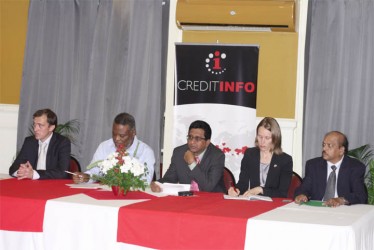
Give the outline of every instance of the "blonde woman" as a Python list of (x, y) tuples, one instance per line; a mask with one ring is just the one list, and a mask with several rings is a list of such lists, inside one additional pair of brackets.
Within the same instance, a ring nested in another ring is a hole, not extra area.
[(238, 182), (235, 187), (231, 187), (227, 193), (232, 196), (237, 196), (240, 194), (245, 196), (256, 195), (262, 195), (272, 197), (287, 197), (288, 190), (292, 175), (293, 167), (292, 157), (282, 151), (281, 144), (281, 131), (276, 119), (269, 117), (265, 117), (257, 126), (255, 143), (255, 147), (247, 149), (244, 154), (241, 164), (241, 169)]

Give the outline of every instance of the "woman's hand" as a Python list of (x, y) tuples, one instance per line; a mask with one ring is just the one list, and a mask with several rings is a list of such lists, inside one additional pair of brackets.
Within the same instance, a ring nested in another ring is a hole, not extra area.
[(264, 194), (263, 193), (263, 188), (259, 186), (254, 188), (253, 188), (247, 191), (243, 194), (243, 196), (248, 197), (252, 195)]
[(228, 191), (228, 195), (231, 196), (235, 196), (235, 197), (239, 196), (240, 192), (240, 190), (234, 187), (230, 187)]

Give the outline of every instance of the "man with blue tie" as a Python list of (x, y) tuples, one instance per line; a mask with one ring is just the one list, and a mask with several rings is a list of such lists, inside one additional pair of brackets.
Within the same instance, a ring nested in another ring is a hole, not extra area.
[(323, 200), (326, 206), (336, 207), (342, 205), (359, 204), (363, 204), (367, 203), (367, 194), (364, 183), (365, 165), (356, 159), (347, 156), (348, 148), (348, 141), (346, 136), (342, 133), (338, 131), (331, 131), (325, 135), (322, 145), (322, 157), (317, 157), (306, 162), (305, 172), (305, 176), (301, 185), (295, 192), (295, 203), (300, 204), (309, 200)]

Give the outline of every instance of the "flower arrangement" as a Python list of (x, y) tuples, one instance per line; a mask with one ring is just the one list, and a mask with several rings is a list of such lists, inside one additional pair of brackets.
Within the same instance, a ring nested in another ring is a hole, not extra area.
[(136, 190), (141, 189), (144, 191), (147, 184), (145, 176), (148, 174), (148, 170), (145, 165), (141, 163), (135, 158), (130, 156), (126, 151), (123, 146), (119, 146), (116, 151), (112, 153), (105, 159), (96, 163), (100, 170), (100, 175), (94, 175), (93, 179), (98, 181), (105, 185), (112, 187), (113, 192), (116, 194), (114, 187), (118, 187), (123, 194), (126, 194), (130, 190)]

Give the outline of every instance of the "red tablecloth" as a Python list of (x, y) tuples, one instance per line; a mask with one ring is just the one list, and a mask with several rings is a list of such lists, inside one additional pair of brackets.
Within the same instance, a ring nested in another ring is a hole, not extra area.
[(139, 191), (129, 191), (123, 196), (124, 195), (114, 196), (114, 195), (112, 191), (107, 191), (93, 190), (89, 192), (84, 193), (87, 195), (95, 199), (100, 200), (106, 200), (121, 199), (125, 200), (130, 199), (153, 199), (158, 197)]
[(286, 204), (280, 199), (276, 199), (272, 202), (258, 201), (224, 200), (222, 194), (214, 193), (206, 193), (200, 192), (195, 196), (187, 197), (169, 196), (127, 206), (120, 208), (117, 241), (159, 249), (244, 249), (245, 237), (247, 219)]
[(13, 179), (0, 180), (0, 230), (31, 232), (43, 232), (43, 222), (45, 206), (47, 200), (75, 194), (88, 192), (92, 190), (78, 189), (74, 189), (64, 185), (73, 182), (70, 180), (19, 180)]

